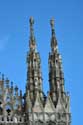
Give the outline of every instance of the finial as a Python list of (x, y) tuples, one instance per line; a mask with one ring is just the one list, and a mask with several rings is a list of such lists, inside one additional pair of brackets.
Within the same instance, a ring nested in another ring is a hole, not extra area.
[(15, 90), (17, 93), (18, 89), (18, 88), (19, 87), (15, 86)]
[(54, 25), (54, 19), (53, 17), (50, 21), (50, 23), (52, 31), (52, 35), (54, 38), (55, 34)]
[(11, 87), (13, 90), (13, 82), (11, 80)]
[(51, 27), (54, 28), (54, 19), (53, 17), (50, 21)]
[(6, 78), (6, 83), (9, 84), (9, 80), (10, 79)]
[(33, 17), (30, 17), (30, 21), (29, 19), (30, 25), (30, 34), (32, 39), (34, 39), (34, 32), (33, 27), (34, 21)]
[(11, 80), (11, 92), (13, 95), (13, 82)]
[(20, 95), (22, 98), (22, 90), (20, 90)]
[(19, 87), (15, 86), (15, 95), (18, 95), (18, 88)]
[(4, 74), (2, 74), (2, 79), (4, 82)]
[(34, 20), (33, 17), (30, 17), (30, 21), (29, 19), (30, 23), (30, 27), (31, 26), (34, 24)]
[(9, 85), (9, 80), (10, 79), (6, 78), (6, 86), (8, 89)]
[(30, 17), (29, 21), (30, 23), (30, 43), (29, 44), (31, 52), (32, 51), (36, 51), (36, 43), (34, 35), (34, 28), (33, 27), (34, 21), (33, 17)]

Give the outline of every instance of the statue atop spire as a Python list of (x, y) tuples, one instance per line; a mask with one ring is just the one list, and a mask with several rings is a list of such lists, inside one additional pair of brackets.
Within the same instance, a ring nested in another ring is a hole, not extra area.
[(55, 25), (54, 20), (54, 19), (53, 17), (50, 21), (51, 29), (52, 34), (51, 43), (51, 48), (53, 52), (57, 50), (57, 42), (55, 34), (55, 28), (54, 23)]
[[(34, 34), (34, 30), (33, 27), (34, 21), (33, 17), (30, 17), (29, 21), (30, 25), (30, 37), (29, 44), (30, 50), (28, 54), (27, 55), (27, 66), (28, 64), (27, 73), (27, 79), (26, 94), (27, 92), (26, 97), (26, 101), (29, 97), (30, 99), (32, 107), (33, 106), (36, 99), (37, 91), (39, 92), (39, 95), (42, 101), (43, 101), (43, 96), (42, 83), (42, 79), (41, 66), (41, 62), (40, 55), (38, 51), (36, 49), (37, 45), (36, 47), (36, 42)], [(26, 109), (28, 109), (28, 105), (31, 105), (26, 102)], [(29, 95), (28, 94), (29, 91)], [(28, 96), (30, 95), (30, 97)]]
[(34, 21), (33, 17), (30, 17), (30, 21), (29, 19), (30, 25), (30, 36), (33, 41), (34, 39), (34, 31), (33, 27)]
[[(49, 53), (49, 57), (48, 61), (49, 67), (49, 91), (47, 97), (44, 93), (43, 88), (43, 81), (41, 67), (41, 62), (40, 53), (35, 49), (37, 48), (36, 43), (34, 32), (34, 21), (33, 17), (30, 17), (29, 22), (30, 33), (29, 44), (29, 50), (27, 54), (27, 61), (26, 59), (27, 67), (27, 73), (26, 86), (26, 90), (23, 95), (21, 89), (19, 92), (19, 89), (17, 85), (13, 85), (13, 82), (10, 81), (9, 78), (5, 78), (4, 74), (0, 73), (0, 125), (9, 125), (7, 124), (16, 125), (16, 123), (20, 125), (66, 125), (70, 125), (71, 123), (70, 104), (70, 99), (69, 95), (65, 90), (64, 79), (64, 75), (62, 67), (62, 61), (61, 56), (58, 50), (58, 43), (56, 37), (54, 21), (54, 19), (53, 17), (50, 21), (51, 29), (51, 43), (50, 41), (51, 46), (51, 50)], [(44, 84), (46, 84), (47, 85), (45, 81)], [(15, 71), (17, 74), (16, 70)], [(10, 84), (11, 82), (11, 86)]]
[(30, 23), (30, 44), (29, 42), (30, 49), (31, 51), (35, 51), (36, 49), (36, 43), (34, 33), (34, 28), (33, 27), (34, 21), (33, 17), (30, 17), (29, 21)]
[(55, 37), (55, 31), (54, 26), (55, 22), (53, 17), (50, 21), (51, 28), (52, 30), (52, 37)]

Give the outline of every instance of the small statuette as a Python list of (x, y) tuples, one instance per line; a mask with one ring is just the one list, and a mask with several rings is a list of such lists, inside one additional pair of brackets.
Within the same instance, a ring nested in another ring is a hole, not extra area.
[(50, 21), (51, 28), (52, 32), (52, 37), (55, 37), (55, 33), (54, 24), (54, 19), (53, 17)]
[(53, 30), (54, 28), (54, 19), (53, 17), (50, 21), (50, 23)]
[(29, 19), (30, 23), (30, 25), (33, 25), (34, 24), (34, 20), (33, 17), (30, 17), (30, 21)]
[(30, 17), (30, 21), (29, 19), (30, 25), (30, 36), (33, 41), (34, 41), (34, 31), (33, 27), (34, 21), (33, 17)]
[(13, 87), (13, 82), (11, 80), (11, 87)]

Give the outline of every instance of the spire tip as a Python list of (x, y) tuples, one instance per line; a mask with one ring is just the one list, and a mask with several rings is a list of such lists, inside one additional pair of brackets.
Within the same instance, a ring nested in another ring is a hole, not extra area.
[(51, 28), (52, 32), (52, 37), (55, 37), (55, 30), (54, 26), (55, 22), (53, 17), (50, 21)]
[(50, 21), (50, 22), (52, 29), (54, 29), (54, 25), (55, 21), (53, 17), (52, 18)]
[(34, 18), (32, 17), (31, 16), (29, 21), (31, 26), (32, 25), (34, 24)]

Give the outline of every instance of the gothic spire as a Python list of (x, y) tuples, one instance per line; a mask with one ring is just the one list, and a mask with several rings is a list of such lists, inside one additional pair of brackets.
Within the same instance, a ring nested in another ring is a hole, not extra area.
[(33, 17), (30, 17), (29, 24), (30, 22), (30, 44), (29, 42), (30, 50), (33, 51), (34, 51), (36, 47), (36, 43), (34, 34), (34, 30), (33, 25), (34, 25), (34, 21)]
[(43, 93), (42, 86), (42, 80), (41, 65), (41, 61), (39, 52), (36, 51), (36, 44), (35, 40), (33, 27), (34, 21), (33, 17), (31, 17), (29, 21), (30, 23), (30, 41), (29, 45), (30, 47), (30, 51), (28, 52), (27, 59), (27, 63), (28, 67), (27, 72), (27, 81), (26, 92), (27, 90), (26, 94), (27, 92), (26, 99), (27, 101), (28, 93), (29, 92), (31, 103), (32, 101), (32, 105), (34, 105), (34, 101), (36, 100), (37, 91), (39, 91), (40, 94), (39, 94), (41, 97), (39, 98), (42, 98), (42, 94)]
[(60, 89), (63, 93), (64, 91), (64, 79), (62, 70), (62, 66), (61, 57), (58, 51), (57, 42), (55, 34), (54, 23), (54, 19), (51, 19), (50, 23), (51, 25), (52, 34), (51, 41), (51, 48), (52, 50), (49, 54), (49, 82), (51, 95), (52, 99), (55, 104), (56, 105), (58, 98), (58, 84), (60, 87)]

